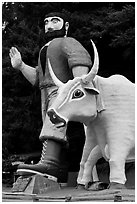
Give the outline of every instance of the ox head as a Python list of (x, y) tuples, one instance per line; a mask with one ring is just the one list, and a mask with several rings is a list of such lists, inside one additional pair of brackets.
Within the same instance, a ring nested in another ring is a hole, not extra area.
[(94, 43), (92, 42), (94, 50), (94, 63), (90, 72), (86, 75), (84, 75), (80, 77), (76, 77), (72, 80), (70, 80), (66, 83), (65, 84), (60, 81), (55, 75), (51, 66), (49, 59), (48, 60), (49, 70), (53, 80), (54, 80), (55, 84), (59, 87), (57, 96), (55, 100), (48, 110), (47, 114), (50, 118), (50, 119), (56, 126), (57, 127), (62, 127), (66, 125), (68, 121), (78, 121), (87, 124), (87, 123), (95, 118), (97, 114), (96, 103), (96, 95), (99, 94), (99, 90), (96, 89), (93, 84), (93, 80), (96, 75), (98, 71), (99, 62), (98, 53)]

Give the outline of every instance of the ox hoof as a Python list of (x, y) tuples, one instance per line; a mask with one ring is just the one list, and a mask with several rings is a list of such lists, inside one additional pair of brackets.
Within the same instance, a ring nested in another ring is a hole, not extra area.
[(111, 182), (108, 188), (111, 189), (126, 189), (126, 186), (123, 184), (118, 183), (114, 182)]
[(76, 189), (85, 189), (85, 185), (83, 184), (77, 184)]
[(96, 182), (89, 182), (85, 185), (85, 189), (87, 190), (96, 191), (107, 189), (109, 184), (108, 183), (104, 183), (99, 181), (94, 181)]

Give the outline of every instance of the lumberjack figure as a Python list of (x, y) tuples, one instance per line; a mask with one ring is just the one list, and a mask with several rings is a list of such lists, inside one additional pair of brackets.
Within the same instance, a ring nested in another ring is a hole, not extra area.
[(62, 154), (61, 152), (63, 144), (67, 144), (66, 127), (62, 127), (58, 128), (51, 122), (46, 112), (53, 102), (56, 96), (58, 87), (54, 83), (49, 72), (48, 64), (47, 59), (49, 58), (51, 64), (54, 72), (59, 80), (65, 83), (69, 80), (75, 77), (81, 76), (87, 74), (90, 69), (92, 65), (90, 56), (83, 46), (79, 42), (73, 38), (67, 36), (68, 31), (69, 27), (69, 23), (67, 17), (63, 13), (55, 12), (46, 15), (44, 20), (45, 24), (45, 36), (48, 41), (41, 49), (39, 53), (38, 68), (34, 68), (25, 64), (22, 60), (20, 52), (14, 47), (10, 48), (10, 53), (11, 63), (14, 68), (20, 70), (27, 80), (33, 85), (38, 85), (41, 91), (41, 103), (43, 126), (39, 137), (43, 144), (43, 148), (41, 157), (40, 161), (36, 164), (32, 165), (24, 164), (19, 165), (17, 171), (18, 175), (28, 175), (39, 174), (47, 177), (51, 179), (63, 182), (60, 178), (60, 168), (61, 162), (60, 162)]

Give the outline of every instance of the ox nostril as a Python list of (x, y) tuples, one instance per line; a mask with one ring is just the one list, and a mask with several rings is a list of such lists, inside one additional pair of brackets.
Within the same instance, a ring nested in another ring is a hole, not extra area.
[(53, 111), (52, 109), (47, 112), (47, 113), (50, 119), (53, 123), (56, 123), (57, 117), (55, 111), (54, 113), (54, 109)]
[(52, 123), (55, 124), (58, 128), (61, 127), (65, 126), (66, 125), (66, 121), (62, 118), (56, 114), (56, 112), (52, 109), (47, 112), (47, 113)]

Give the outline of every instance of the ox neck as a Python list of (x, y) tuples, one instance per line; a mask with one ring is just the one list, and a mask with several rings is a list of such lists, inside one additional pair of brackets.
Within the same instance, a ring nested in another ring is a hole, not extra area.
[(88, 126), (96, 119), (97, 115), (97, 113), (94, 117), (86, 118), (88, 119), (83, 119), (82, 122), (85, 126)]

